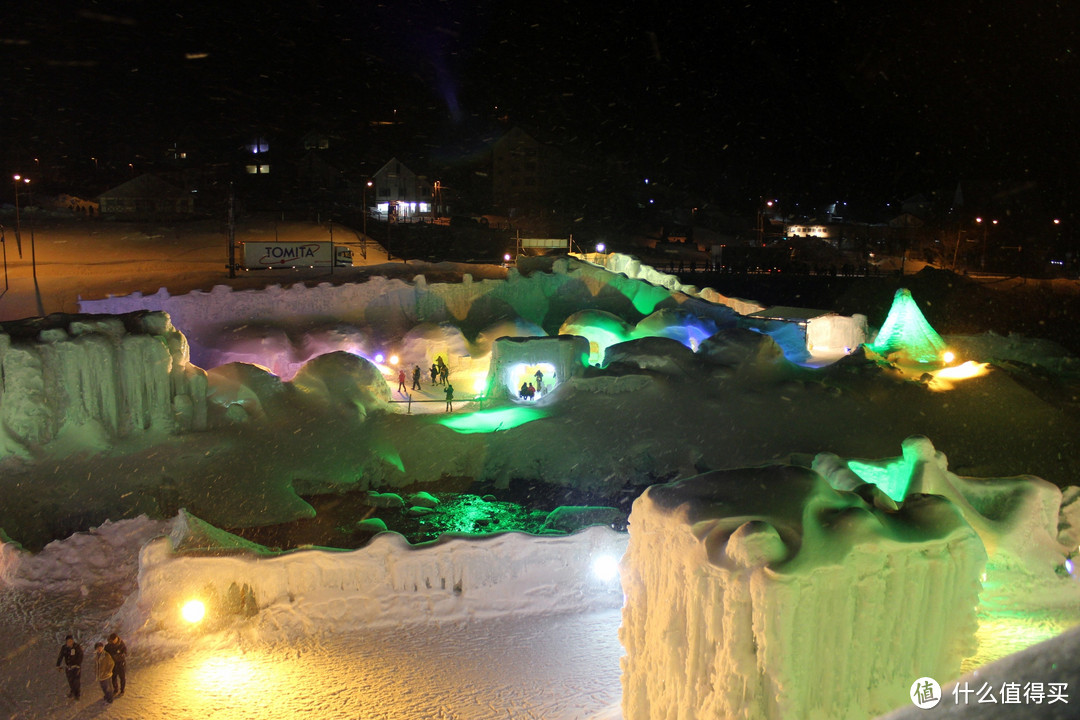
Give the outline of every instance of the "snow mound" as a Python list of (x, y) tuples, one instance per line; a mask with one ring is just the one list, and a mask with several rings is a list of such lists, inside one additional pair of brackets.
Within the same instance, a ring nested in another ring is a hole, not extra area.
[(321, 407), (333, 409), (348, 415), (354, 415), (362, 418), (372, 411), (385, 410), (390, 400), (390, 389), (379, 369), (365, 359), (349, 353), (339, 351), (318, 357), (303, 366), (291, 383), (292, 387), (300, 393), (305, 402)]
[(208, 371), (207, 403), (211, 409), (211, 425), (262, 419), (267, 415), (267, 406), (272, 406), (283, 398), (285, 387), (277, 375), (262, 367), (241, 362), (235, 362), (216, 367)]
[(616, 344), (608, 347), (604, 355), (603, 365), (607, 369), (617, 372), (631, 368), (654, 371), (664, 375), (676, 377), (694, 377), (701, 372), (701, 364), (693, 351), (677, 340), (664, 337), (648, 337)]
[(735, 367), (745, 364), (774, 363), (783, 359), (783, 353), (777, 342), (769, 336), (756, 331), (740, 328), (735, 328), (721, 331), (703, 341), (697, 352), (720, 366)]
[(11, 587), (53, 593), (75, 593), (86, 595), (92, 588), (113, 586), (113, 591), (127, 587), (137, 568), (139, 549), (151, 538), (162, 534), (168, 529), (168, 523), (140, 516), (132, 519), (106, 522), (90, 531), (77, 533), (65, 539), (51, 542), (38, 553), (28, 553), (6, 539), (0, 547), (0, 580)]

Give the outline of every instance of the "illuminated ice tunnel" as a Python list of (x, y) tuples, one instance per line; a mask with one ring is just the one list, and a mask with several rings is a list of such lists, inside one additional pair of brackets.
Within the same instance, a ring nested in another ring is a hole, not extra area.
[(520, 389), (523, 382), (537, 386), (536, 372), (541, 372), (543, 389), (534, 395), (533, 400), (548, 394), (570, 378), (581, 374), (588, 363), (589, 342), (586, 338), (574, 335), (561, 335), (556, 337), (522, 338), (504, 337), (497, 340), (493, 345), (489, 374), (492, 398), (507, 398), (527, 402), (519, 397)]
[(559, 331), (559, 335), (575, 335), (586, 339), (588, 343), (588, 364), (597, 364), (601, 362), (608, 347), (612, 345), (633, 339), (634, 335), (629, 325), (611, 313), (595, 310), (587, 310), (573, 314), (564, 321)]
[(868, 348), (882, 357), (924, 365), (939, 365), (943, 363), (943, 357), (947, 344), (929, 324), (907, 289), (901, 288), (896, 291), (892, 305), (886, 319), (873, 343), (868, 344)]

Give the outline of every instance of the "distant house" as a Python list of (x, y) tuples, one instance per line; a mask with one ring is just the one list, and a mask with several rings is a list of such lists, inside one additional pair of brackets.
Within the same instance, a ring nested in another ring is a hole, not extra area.
[(789, 238), (817, 238), (831, 243), (835, 246), (838, 233), (838, 227), (820, 223), (788, 224), (785, 229), (785, 236)]
[(301, 138), (301, 143), (304, 150), (326, 150), (330, 148), (331, 142), (331, 136), (328, 134), (319, 130), (311, 130)]
[(433, 194), (434, 188), (426, 177), (415, 173), (395, 157), (382, 166), (372, 177), (373, 192), (368, 193), (368, 203), (374, 202), (376, 214), (383, 219), (395, 218), (400, 222), (412, 221), (431, 218), (432, 212)]
[(146, 174), (135, 178), (100, 194), (97, 199), (102, 216), (133, 218), (170, 217), (190, 215), (194, 213), (194, 200), (193, 195), (153, 175)]
[(562, 164), (561, 155), (553, 148), (538, 141), (519, 127), (514, 127), (494, 143), (492, 157), (492, 182), (493, 202), (496, 209), (511, 217), (550, 209), (557, 190), (557, 180)]

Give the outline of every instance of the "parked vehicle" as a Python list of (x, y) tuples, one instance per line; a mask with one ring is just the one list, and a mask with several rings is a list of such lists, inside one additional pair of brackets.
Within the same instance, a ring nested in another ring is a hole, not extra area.
[(327, 242), (241, 242), (241, 268), (248, 269), (291, 268), (308, 267), (331, 267), (331, 258), (335, 267), (351, 267), (353, 263), (352, 250), (348, 247)]

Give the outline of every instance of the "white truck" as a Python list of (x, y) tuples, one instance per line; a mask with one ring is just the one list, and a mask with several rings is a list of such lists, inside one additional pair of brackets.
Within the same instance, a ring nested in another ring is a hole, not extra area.
[(298, 242), (264, 242), (246, 241), (241, 243), (241, 267), (247, 269), (266, 269), (275, 268), (330, 267), (332, 257), (335, 267), (350, 267), (354, 264), (351, 248), (326, 241)]

